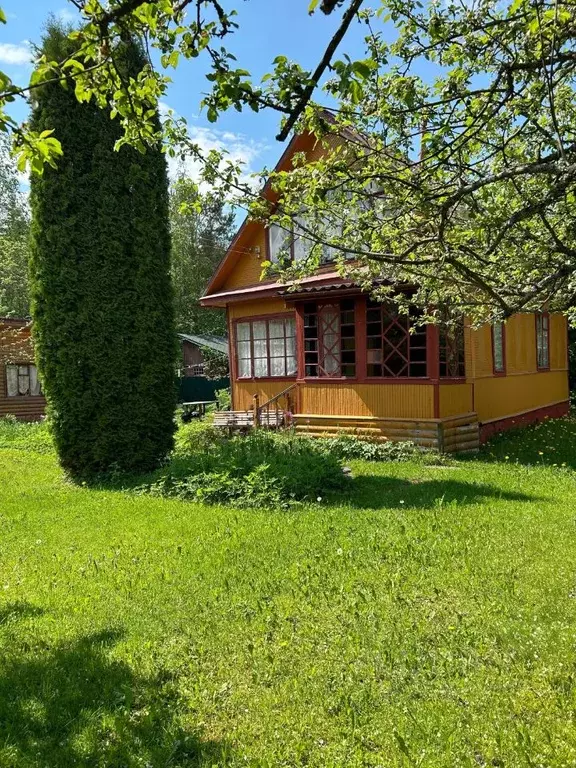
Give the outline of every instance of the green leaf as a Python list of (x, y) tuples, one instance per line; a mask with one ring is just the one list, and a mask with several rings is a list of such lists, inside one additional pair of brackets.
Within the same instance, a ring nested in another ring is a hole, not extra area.
[(318, 0), (311, 0), (308, 7), (308, 12), (311, 16), (313, 14), (318, 4)]

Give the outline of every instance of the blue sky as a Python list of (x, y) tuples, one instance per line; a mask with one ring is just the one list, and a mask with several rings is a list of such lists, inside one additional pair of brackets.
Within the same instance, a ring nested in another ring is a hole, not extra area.
[[(314, 67), (341, 18), (341, 10), (328, 17), (318, 12), (310, 17), (307, 12), (309, 0), (229, 0), (225, 7), (237, 9), (240, 28), (225, 44), (237, 57), (239, 66), (251, 71), (256, 79), (270, 70), (273, 58), (281, 53), (309, 68)], [(215, 125), (210, 125), (199, 111), (200, 96), (210, 85), (205, 79), (206, 63), (204, 58), (181, 64), (176, 72), (170, 71), (174, 81), (165, 100), (172, 109), (189, 120), (192, 135), (207, 148), (213, 146), (226, 147), (236, 159), (246, 160), (249, 170), (257, 171), (265, 165), (273, 165), (282, 153), (284, 147), (275, 140), (279, 121), (278, 115), (268, 110), (256, 114), (249, 111), (240, 114), (233, 110), (223, 115)], [(0, 27), (0, 67), (17, 83), (26, 83), (31, 71), (29, 60), (29, 44), (38, 42), (46, 19), (51, 12), (69, 22), (78, 17), (74, 6), (65, 0), (0, 0), (0, 4), (7, 14), (8, 25)], [(355, 57), (362, 57), (364, 28), (355, 23), (337, 54), (346, 52)], [(19, 121), (26, 118), (26, 106), (20, 103), (11, 112)]]

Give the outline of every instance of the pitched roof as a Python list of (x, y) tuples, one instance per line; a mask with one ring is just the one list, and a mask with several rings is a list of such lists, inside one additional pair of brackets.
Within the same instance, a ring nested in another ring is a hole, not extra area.
[(228, 339), (225, 337), (221, 337), (210, 334), (185, 334), (179, 333), (178, 336), (183, 340), (194, 344), (200, 347), (204, 347), (228, 355)]

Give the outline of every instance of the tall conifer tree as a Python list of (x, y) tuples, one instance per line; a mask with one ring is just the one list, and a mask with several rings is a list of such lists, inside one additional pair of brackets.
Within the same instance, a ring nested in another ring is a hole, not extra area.
[[(48, 400), (61, 465), (74, 477), (87, 477), (112, 470), (141, 471), (155, 467), (171, 448), (174, 428), (176, 346), (170, 276), (170, 241), (168, 217), (168, 183), (165, 159), (159, 147), (141, 154), (128, 145), (115, 152), (114, 146), (121, 133), (118, 123), (92, 103), (78, 103), (73, 90), (54, 83), (39, 90), (33, 109), (34, 130), (55, 129), (64, 151), (56, 169), (46, 168), (42, 177), (33, 177), (31, 187), (32, 224), (31, 289), (36, 348), (43, 387)], [(67, 54), (70, 43), (63, 28), (52, 21), (43, 40), (43, 51), (55, 60)], [(144, 62), (139, 45), (130, 42), (119, 58), (127, 77), (136, 73)]]

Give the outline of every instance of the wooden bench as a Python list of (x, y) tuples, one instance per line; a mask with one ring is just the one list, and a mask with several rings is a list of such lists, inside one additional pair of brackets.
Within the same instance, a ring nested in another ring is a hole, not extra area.
[(225, 428), (231, 431), (236, 430), (247, 430), (253, 427), (254, 421), (252, 412), (248, 411), (226, 411), (218, 412), (218, 411), (214, 413), (213, 426), (219, 428)]
[[(214, 413), (213, 426), (231, 430), (247, 430), (254, 427), (254, 411), (223, 411)], [(278, 428), (284, 425), (285, 421), (285, 415), (283, 411), (277, 411), (264, 411), (259, 414), (259, 425), (268, 428)]]

